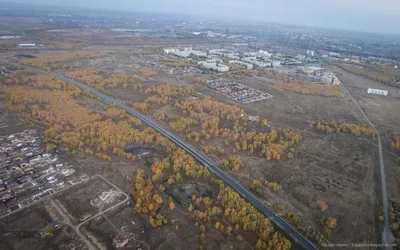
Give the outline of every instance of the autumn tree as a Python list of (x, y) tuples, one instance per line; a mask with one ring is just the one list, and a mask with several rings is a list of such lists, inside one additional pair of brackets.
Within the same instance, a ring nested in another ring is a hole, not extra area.
[(318, 200), (317, 203), (318, 207), (322, 210), (320, 211), (326, 211), (324, 210), (328, 209), (328, 205), (322, 200)]
[(169, 207), (172, 211), (175, 207), (175, 205), (173, 201), (172, 201), (169, 203)]

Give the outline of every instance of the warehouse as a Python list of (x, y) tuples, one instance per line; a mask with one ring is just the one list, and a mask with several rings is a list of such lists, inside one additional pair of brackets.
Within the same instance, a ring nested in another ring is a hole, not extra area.
[(17, 48), (40, 48), (40, 45), (36, 44), (17, 44)]
[(367, 93), (370, 94), (381, 95), (386, 96), (388, 95), (388, 91), (387, 90), (383, 90), (368, 88)]

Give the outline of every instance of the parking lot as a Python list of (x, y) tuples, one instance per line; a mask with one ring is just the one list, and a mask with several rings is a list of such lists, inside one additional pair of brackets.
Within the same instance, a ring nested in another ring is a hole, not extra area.
[(216, 80), (207, 80), (206, 86), (220, 93), (229, 97), (234, 100), (244, 103), (249, 103), (254, 102), (273, 97), (271, 94), (255, 89), (239, 83), (226, 80), (222, 79)]

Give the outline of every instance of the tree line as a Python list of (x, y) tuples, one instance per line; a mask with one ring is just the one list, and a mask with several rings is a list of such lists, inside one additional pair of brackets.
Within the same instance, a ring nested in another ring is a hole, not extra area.
[(92, 59), (97, 58), (104, 57), (103, 53), (87, 51), (77, 51), (66, 54), (58, 55), (46, 56), (28, 59), (24, 59), (20, 60), (21, 63), (26, 64), (37, 67), (39, 67), (47, 71), (52, 71), (50, 70), (54, 69), (54, 64), (67, 62), (79, 59)]
[(398, 82), (400, 82), (400, 71), (394, 68), (393, 65), (378, 64), (376, 63), (374, 64), (366, 62), (351, 62), (347, 61), (331, 60), (330, 63), (348, 72), (363, 76), (370, 79), (380, 82), (386, 85), (394, 86), (398, 86)]
[(309, 126), (309, 128), (313, 128), (319, 131), (321, 131), (327, 133), (348, 133), (358, 137), (363, 136), (374, 138), (376, 137), (376, 134), (374, 130), (370, 127), (366, 125), (361, 125), (350, 123), (345, 122), (341, 123), (338, 123), (334, 121), (328, 122), (330, 121), (324, 121), (324, 120), (316, 122), (308, 120), (307, 122)]

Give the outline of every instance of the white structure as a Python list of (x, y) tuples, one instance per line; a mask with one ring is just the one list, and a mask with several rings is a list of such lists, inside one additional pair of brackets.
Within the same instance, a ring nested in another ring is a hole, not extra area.
[(196, 56), (206, 56), (208, 55), (204, 52), (196, 50), (194, 50), (191, 48), (185, 48), (182, 50), (169, 48), (167, 49), (163, 49), (164, 53), (168, 54), (172, 54), (181, 57), (186, 58), (190, 56), (192, 54)]
[(386, 96), (388, 95), (388, 91), (387, 90), (383, 90), (368, 88), (367, 93), (370, 94), (382, 95)]
[(304, 61), (306, 60), (306, 56), (304, 55), (298, 55), (295, 57), (297, 60)]
[(246, 58), (242, 58), (242, 61), (252, 64), (258, 67), (271, 67), (271, 63), (267, 63), (259, 60), (258, 61), (256, 57), (244, 57)]
[(224, 49), (212, 49), (214, 50), (209, 50), (209, 55), (216, 55), (223, 56), (224, 54), (225, 53), (226, 53)]
[(223, 64), (219, 63), (217, 65), (217, 62), (213, 60), (208, 60), (210, 61), (204, 61), (198, 62), (198, 65), (200, 65), (206, 68), (214, 70), (220, 72), (227, 72), (229, 71), (229, 67)]
[(180, 57), (186, 58), (190, 56), (191, 52), (192, 51), (182, 51), (178, 50), (173, 53), (174, 54)]
[(191, 54), (195, 55), (196, 56), (200, 56), (198, 57), (203, 56), (205, 56), (203, 57), (207, 56), (207, 53), (206, 53), (202, 51), (195, 50), (191, 50)]
[(15, 39), (19, 39), (22, 37), (20, 36), (16, 35), (18, 36), (0, 36), (0, 40), (6, 40)]
[(35, 44), (17, 44), (17, 47), (22, 48), (36, 48), (40, 46), (36, 44)]
[(239, 57), (233, 53), (225, 53), (223, 56), (229, 59), (233, 59), (236, 60), (241, 58)]
[(281, 62), (276, 60), (272, 60), (274, 61), (271, 61), (272, 67), (277, 68), (275, 67), (280, 67), (281, 66)]
[(172, 53), (170, 54), (175, 53), (176, 49), (164, 49), (164, 53), (168, 54)]
[(242, 46), (248, 46), (248, 43), (235, 43), (231, 45), (239, 47)]
[(247, 69), (253, 69), (253, 65), (248, 63), (236, 60), (230, 60), (229, 63), (232, 64), (237, 64), (242, 65), (247, 67)]
[(313, 50), (307, 50), (307, 54), (306, 52), (307, 56), (309, 56), (314, 57), (315, 55), (315, 51)]
[(272, 54), (271, 54), (267, 51), (259, 50), (258, 56), (264, 58), (271, 58)]
[(242, 54), (245, 56), (250, 57), (257, 56), (257, 53), (255, 52), (246, 52)]

